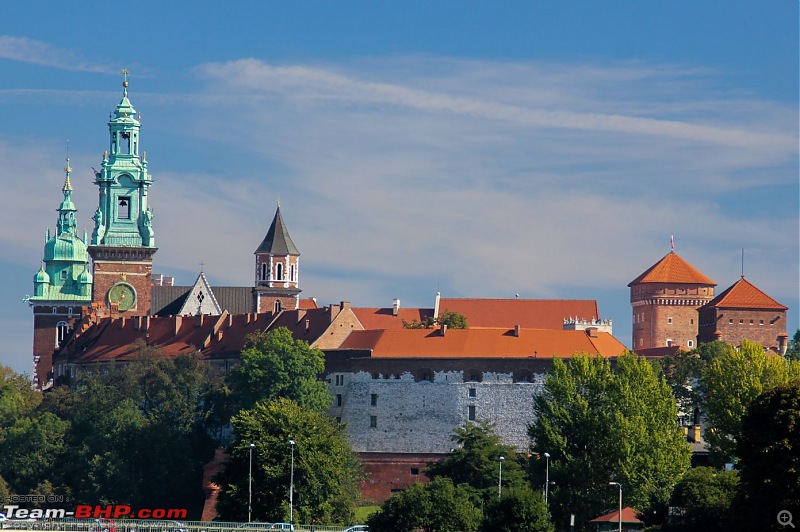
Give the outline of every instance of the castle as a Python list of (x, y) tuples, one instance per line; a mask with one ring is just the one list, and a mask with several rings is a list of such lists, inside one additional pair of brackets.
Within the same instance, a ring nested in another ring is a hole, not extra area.
[[(568, 357), (581, 352), (615, 358), (628, 350), (612, 333), (612, 322), (601, 317), (595, 300), (459, 299), (435, 297), (431, 308), (402, 308), (398, 299), (387, 308), (358, 308), (345, 301), (320, 307), (314, 299), (301, 299), (299, 253), (278, 206), (263, 241), (256, 247), (252, 287), (212, 287), (201, 270), (192, 286), (174, 286), (169, 278), (152, 274), (156, 251), (153, 211), (148, 197), (152, 183), (145, 152), (141, 150), (140, 121), (131, 103), (125, 79), (122, 98), (109, 119), (109, 147), (94, 178), (100, 192), (91, 237), (77, 233), (68, 160), (55, 235), (47, 234), (42, 265), (34, 277), (34, 295), (28, 299), (34, 314), (34, 385), (43, 390), (58, 382), (72, 383), (82, 372), (134, 358), (138, 341), (159, 347), (164, 354), (197, 353), (223, 374), (238, 362), (246, 334), (287, 327), (294, 337), (326, 352), (325, 375), (332, 397), (331, 416), (348, 425), (350, 440), (371, 476), (364, 495), (378, 501), (413, 482), (427, 463), (449, 452), (451, 431), (469, 420), (490, 419), (504, 442), (524, 451), (528, 443), (525, 428), (532, 420), (532, 397), (538, 393), (553, 357)], [(748, 337), (779, 353), (786, 349), (785, 308), (743, 278), (715, 298), (715, 283), (672, 251), (630, 283), (633, 318), (632, 347), (637, 353), (656, 356), (716, 339), (737, 343)], [(459, 331), (442, 326), (425, 329), (407, 329), (405, 322), (436, 323), (445, 310), (465, 315), (470, 328)]]

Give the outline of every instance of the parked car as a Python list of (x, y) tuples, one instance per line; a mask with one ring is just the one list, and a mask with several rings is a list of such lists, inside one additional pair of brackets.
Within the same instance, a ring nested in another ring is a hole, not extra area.
[(350, 527), (343, 530), (343, 532), (368, 532), (369, 530), (369, 526), (365, 525), (355, 525)]

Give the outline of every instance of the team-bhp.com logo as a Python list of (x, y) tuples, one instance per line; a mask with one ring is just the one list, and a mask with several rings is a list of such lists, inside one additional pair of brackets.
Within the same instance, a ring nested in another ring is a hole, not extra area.
[(134, 511), (129, 505), (76, 505), (74, 512), (61, 508), (35, 509), (22, 508), (18, 505), (4, 505), (6, 519), (62, 519), (68, 517), (80, 519), (118, 519), (122, 518), (137, 519), (187, 519), (187, 509), (142, 508)]

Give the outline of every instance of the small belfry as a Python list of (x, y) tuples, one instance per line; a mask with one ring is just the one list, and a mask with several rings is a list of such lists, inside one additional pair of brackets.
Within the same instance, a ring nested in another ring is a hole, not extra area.
[(293, 310), (299, 308), (299, 258), (300, 254), (293, 242), (285, 225), (278, 205), (274, 218), (266, 235), (254, 254), (256, 255), (255, 304), (256, 312), (272, 312), (277, 313), (283, 310)]
[(153, 256), (156, 251), (153, 224), (153, 212), (149, 204), (148, 192), (153, 180), (148, 171), (145, 151), (140, 153), (140, 120), (128, 97), (128, 70), (123, 70), (123, 97), (109, 119), (109, 150), (104, 152), (100, 171), (95, 172), (95, 183), (99, 188), (99, 202), (93, 218), (95, 222), (89, 249), (94, 265), (93, 301), (112, 312), (126, 312), (130, 314), (148, 314), (150, 310), (150, 290)]
[(89, 270), (88, 238), (85, 230), (82, 239), (78, 233), (76, 215), (77, 210), (72, 200), (73, 188), (70, 175), (72, 170), (68, 156), (65, 171), (65, 180), (62, 188), (63, 199), (57, 210), (58, 214), (55, 233), (51, 236), (49, 228), (46, 236), (42, 263), (39, 270), (34, 276), (34, 295), (26, 299), (33, 308), (34, 316), (34, 341), (33, 346), (34, 368), (34, 385), (38, 388), (47, 388), (52, 382), (52, 361), (53, 351), (64, 340), (75, 321), (81, 317), (81, 308), (91, 302), (93, 277)]

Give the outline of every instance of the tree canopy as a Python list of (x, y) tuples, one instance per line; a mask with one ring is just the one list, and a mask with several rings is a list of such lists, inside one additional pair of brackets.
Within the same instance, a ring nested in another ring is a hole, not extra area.
[(705, 437), (714, 456), (719, 464), (729, 461), (735, 454), (735, 449), (742, 432), (742, 419), (749, 406), (757, 396), (770, 387), (787, 383), (792, 379), (800, 379), (800, 362), (786, 360), (779, 356), (765, 352), (761, 345), (744, 340), (738, 349), (726, 343), (723, 352), (708, 363), (702, 371), (702, 383), (705, 396), (705, 412), (710, 430), (706, 430)]
[(800, 382), (795, 380), (791, 383), (777, 386), (758, 396), (749, 406), (743, 419), (741, 436), (738, 441), (736, 453), (739, 459), (740, 477), (739, 489), (733, 506), (736, 516), (736, 522), (740, 530), (759, 530), (776, 529), (778, 512), (785, 510), (792, 512), (794, 516), (800, 515)]
[(246, 521), (247, 513), (250, 450), (252, 445), (252, 519), (265, 522), (289, 520), (289, 494), (292, 453), (294, 453), (294, 520), (309, 523), (341, 523), (352, 522), (355, 504), (358, 497), (358, 483), (361, 477), (360, 466), (346, 439), (345, 426), (337, 423), (324, 413), (307, 409), (288, 399), (281, 398), (266, 402), (259, 402), (252, 409), (240, 411), (232, 420), (235, 438), (229, 449), (230, 456), (217, 480), (221, 487), (217, 509), (222, 519)]
[(683, 512), (681, 522), (669, 530), (678, 530), (688, 532), (723, 532), (730, 530), (731, 522), (730, 515), (739, 480), (739, 474), (735, 471), (726, 471), (708, 467), (697, 467), (687, 471), (676, 485), (671, 498), (670, 506), (681, 508)]
[(309, 347), (307, 342), (294, 339), (287, 328), (281, 327), (268, 332), (251, 334), (247, 337), (245, 349), (241, 352), (241, 362), (230, 371), (228, 381), (232, 391), (231, 397), (237, 410), (250, 409), (258, 402), (267, 402), (277, 398), (285, 398), (293, 400), (304, 408), (322, 412), (330, 406), (331, 397), (325, 383), (317, 379), (324, 370), (324, 355), (320, 350)]
[[(576, 513), (578, 523), (585, 523), (590, 519), (616, 508), (616, 492), (608, 487), (610, 481), (622, 483), (626, 503), (642, 511), (665, 509), (674, 484), (690, 464), (690, 448), (676, 423), (677, 406), (670, 388), (645, 359), (631, 355), (619, 356), (615, 372), (608, 359), (579, 355), (566, 362), (556, 358), (546, 378), (543, 392), (534, 398), (536, 421), (529, 429), (534, 451), (550, 454), (550, 479), (556, 483), (551, 491), (551, 509), (556, 523), (565, 523), (570, 513)], [(531, 461), (532, 474), (543, 479), (544, 460)]]

